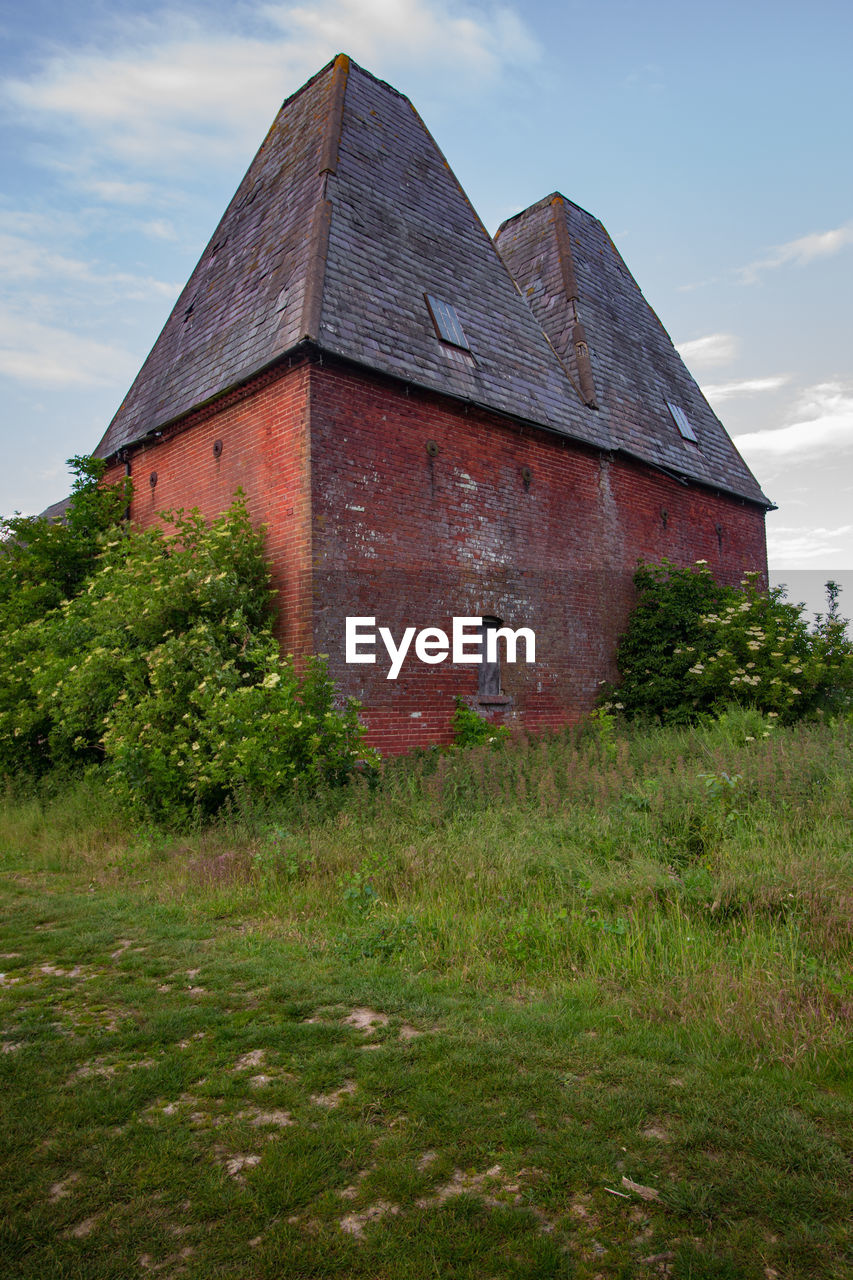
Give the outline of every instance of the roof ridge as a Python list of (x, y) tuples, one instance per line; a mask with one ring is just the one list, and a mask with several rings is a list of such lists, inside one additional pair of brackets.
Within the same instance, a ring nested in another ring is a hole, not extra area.
[(566, 300), (570, 304), (572, 325), (571, 343), (574, 349), (582, 399), (589, 408), (597, 408), (596, 393), (587, 340), (580, 316), (580, 298), (568, 224), (568, 218), (563, 195), (555, 194), (550, 201), (558, 258)]
[(322, 195), (315, 205), (310, 225), (307, 276), (302, 308), (301, 337), (317, 341), (320, 335), (323, 305), (323, 296), (331, 227), (332, 203), (328, 195), (328, 178), (336, 174), (342, 133), (346, 95), (351, 61), (347, 54), (338, 54), (332, 65), (332, 82), (318, 172), (323, 184)]
[(320, 80), (322, 76), (332, 68), (340, 55), (336, 55), (295, 90), (283, 99), (279, 107), (278, 111), (271, 127), (273, 128), (281, 111), (292, 103), (297, 100)]

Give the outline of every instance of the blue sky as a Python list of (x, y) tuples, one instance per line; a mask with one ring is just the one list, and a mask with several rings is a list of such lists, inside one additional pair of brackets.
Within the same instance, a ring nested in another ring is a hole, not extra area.
[(555, 188), (599, 216), (778, 511), (767, 518), (771, 568), (803, 596), (806, 581), (853, 568), (853, 369), (849, 299), (853, 294), (853, 166), (851, 162), (853, 7), (844, 1), (692, 4), (687, 0), (600, 0), (596, 3), (465, 4), (463, 0), (335, 0), (186, 4), (152, 8), (131, 1), (77, 5), (36, 0), (0, 6), (0, 165), (0, 387), (5, 465), (0, 476), (0, 511), (35, 511), (67, 492), (65, 458), (94, 447), (135, 374), (281, 102), (340, 49), (411, 96), (489, 229)]

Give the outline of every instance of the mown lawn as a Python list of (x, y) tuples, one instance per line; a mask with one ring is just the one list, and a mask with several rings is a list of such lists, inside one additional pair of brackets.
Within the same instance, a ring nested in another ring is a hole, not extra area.
[(852, 1275), (850, 1025), (853, 898), (853, 728), (850, 724), (772, 731), (737, 717), (708, 730), (525, 742), (391, 765), (378, 784), (274, 813), (245, 813), (188, 835), (133, 829), (93, 781), (6, 799), (0, 814), (2, 909), (0, 1021), (4, 1153), (0, 1275), (11, 1278), (254, 1277), (477, 1278), (528, 1277), (837, 1278)]

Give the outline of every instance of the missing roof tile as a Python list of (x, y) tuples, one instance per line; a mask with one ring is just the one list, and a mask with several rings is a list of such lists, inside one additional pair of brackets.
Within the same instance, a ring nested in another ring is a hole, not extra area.
[(470, 345), (464, 333), (459, 318), (453, 305), (431, 295), (425, 294), (426, 301), (439, 338), (444, 342), (467, 351), (470, 350)]

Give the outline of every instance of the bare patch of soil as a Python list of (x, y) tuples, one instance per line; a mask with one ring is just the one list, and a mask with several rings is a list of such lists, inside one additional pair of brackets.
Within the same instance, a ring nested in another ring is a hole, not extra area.
[(236, 1062), (232, 1070), (236, 1072), (259, 1067), (264, 1064), (265, 1052), (263, 1049), (256, 1049), (243, 1054)]
[(82, 1239), (88, 1237), (93, 1231), (99, 1220), (99, 1215), (94, 1215), (81, 1221), (64, 1233), (68, 1237), (78, 1239)]
[(355, 1082), (348, 1082), (337, 1090), (324, 1095), (311, 1095), (311, 1100), (314, 1104), (328, 1109), (332, 1109), (338, 1106), (345, 1097), (350, 1096), (355, 1093), (357, 1087)]
[(48, 1194), (48, 1199), (49, 1203), (54, 1204), (71, 1194), (71, 1188), (81, 1181), (81, 1174), (74, 1172), (50, 1186)]
[(389, 1019), (388, 1015), (365, 1007), (357, 1007), (343, 1020), (347, 1024), (368, 1034), (372, 1034), (377, 1027), (384, 1027), (388, 1025)]
[(478, 1195), (484, 1202), (492, 1207), (508, 1203), (519, 1205), (523, 1203), (521, 1185), (525, 1178), (535, 1177), (535, 1170), (521, 1169), (512, 1179), (504, 1173), (501, 1165), (497, 1164), (480, 1174), (467, 1173), (461, 1170), (455, 1170), (449, 1182), (436, 1189), (431, 1196), (418, 1199), (416, 1203), (419, 1208), (437, 1207), (453, 1197), (468, 1194)]
[(260, 1163), (261, 1155), (246, 1153), (239, 1153), (231, 1155), (223, 1155), (223, 1162), (226, 1173), (235, 1180), (244, 1181), (242, 1174), (244, 1170), (255, 1166)]
[(388, 1214), (395, 1215), (399, 1213), (399, 1207), (386, 1201), (379, 1201), (375, 1204), (362, 1211), (349, 1214), (339, 1220), (339, 1225), (342, 1231), (359, 1239), (363, 1238), (365, 1228), (368, 1224), (379, 1220)]
[[(252, 1117), (251, 1124), (260, 1127), (287, 1127), (296, 1123), (290, 1112), (280, 1109), (273, 1109), (268, 1111), (256, 1111)], [(240, 1112), (240, 1116), (252, 1114), (248, 1112)]]

